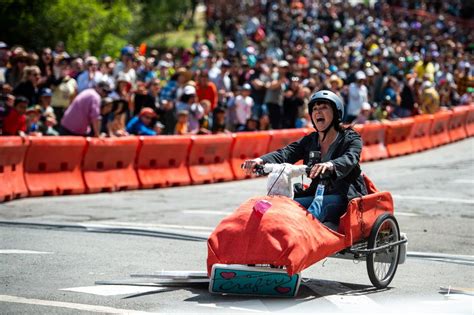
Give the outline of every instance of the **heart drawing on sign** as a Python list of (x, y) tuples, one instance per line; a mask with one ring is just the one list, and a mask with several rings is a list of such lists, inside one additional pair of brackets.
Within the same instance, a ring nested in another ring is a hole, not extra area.
[(275, 286), (275, 290), (279, 293), (282, 294), (286, 294), (290, 292), (291, 288), (287, 287), (283, 287), (280, 286), (276, 287)]
[(227, 280), (230, 279), (234, 278), (236, 275), (236, 273), (234, 272), (221, 272), (220, 274), (222, 278)]

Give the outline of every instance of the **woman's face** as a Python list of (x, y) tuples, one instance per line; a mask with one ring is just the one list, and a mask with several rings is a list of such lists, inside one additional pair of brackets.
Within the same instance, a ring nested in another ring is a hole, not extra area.
[(327, 101), (318, 101), (313, 105), (312, 118), (313, 120), (318, 131), (319, 130), (326, 130), (332, 123), (334, 116), (334, 114), (331, 106), (329, 102)]

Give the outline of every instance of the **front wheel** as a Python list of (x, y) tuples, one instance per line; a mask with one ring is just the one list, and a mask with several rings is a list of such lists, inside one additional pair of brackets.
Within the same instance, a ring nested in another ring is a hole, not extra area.
[[(392, 280), (396, 272), (400, 255), (400, 248), (399, 244), (394, 246), (388, 246), (383, 249), (377, 250), (368, 254), (367, 259), (367, 270), (371, 283), (377, 288), (384, 288), (388, 286)], [(400, 239), (400, 233), (398, 224), (394, 216), (388, 213), (386, 213), (378, 217), (372, 228), (368, 241), (368, 250), (376, 248), (399, 241)]]

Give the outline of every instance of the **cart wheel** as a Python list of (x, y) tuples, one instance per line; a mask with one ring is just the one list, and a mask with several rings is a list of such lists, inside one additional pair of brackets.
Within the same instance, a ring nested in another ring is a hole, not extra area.
[[(400, 251), (399, 244), (381, 251), (369, 253), (367, 257), (367, 270), (371, 283), (377, 288), (384, 288), (388, 286), (392, 280), (396, 272), (400, 255)], [(394, 216), (388, 213), (378, 216), (373, 226), (368, 241), (368, 245), (367, 249), (371, 249), (395, 242), (400, 241), (400, 233), (398, 224)]]

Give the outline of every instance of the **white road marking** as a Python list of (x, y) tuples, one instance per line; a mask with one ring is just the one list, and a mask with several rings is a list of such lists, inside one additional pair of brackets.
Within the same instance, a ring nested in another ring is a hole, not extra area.
[(307, 285), (306, 286), (333, 304), (339, 309), (344, 311), (353, 312), (360, 310), (367, 309), (374, 311), (378, 309), (382, 310), (381, 306), (371, 299), (357, 291), (345, 286), (338, 282), (322, 280), (313, 280), (304, 284)]
[(458, 180), (454, 180), (453, 183), (468, 184), (474, 184), (474, 179), (456, 179)]
[(165, 224), (145, 223), (131, 222), (109, 221), (100, 221), (100, 224), (90, 224), (90, 221), (81, 223), (81, 225), (86, 226), (92, 226), (90, 227), (97, 226), (118, 226), (132, 228), (165, 228), (174, 229), (193, 230), (212, 231), (216, 228), (210, 227), (197, 226), (187, 225), (181, 225)]
[(419, 216), (419, 214), (414, 213), (404, 212), (396, 211), (395, 214), (395, 216), (405, 216), (412, 217)]
[(222, 302), (216, 303), (199, 303), (198, 306), (219, 309), (227, 309), (237, 311), (251, 312), (260, 313), (268, 313), (269, 311), (263, 302), (259, 299), (251, 299), (243, 301)]
[(59, 289), (65, 291), (69, 291), (96, 295), (103, 296), (110, 296), (117, 295), (132, 294), (143, 293), (161, 290), (165, 290), (165, 288), (157, 287), (145, 286), (109, 285), (99, 285), (95, 286), (79, 287)]
[(189, 214), (198, 215), (200, 214), (205, 215), (220, 215), (218, 216), (224, 215), (228, 215), (232, 213), (230, 212), (220, 211), (202, 210), (182, 210), (181, 212), (185, 214)]
[(14, 303), (45, 306), (55, 307), (78, 310), (88, 312), (100, 313), (115, 314), (131, 314), (135, 315), (146, 314), (157, 314), (155, 313), (145, 312), (126, 309), (121, 309), (103, 306), (74, 303), (56, 301), (35, 299), (6, 295), (0, 295), (0, 302)]
[(10, 249), (0, 249), (0, 254), (54, 254), (51, 252), (45, 252), (28, 250)]
[(449, 198), (435, 197), (416, 196), (398, 195), (392, 195), (394, 199), (409, 200), (429, 201), (440, 202), (453, 203), (457, 203), (474, 204), (474, 200), (472, 199)]

